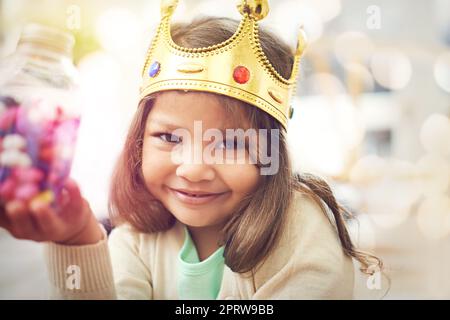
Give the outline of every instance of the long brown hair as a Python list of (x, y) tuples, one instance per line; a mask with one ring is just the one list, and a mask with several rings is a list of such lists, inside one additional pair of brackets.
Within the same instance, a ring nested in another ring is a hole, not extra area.
[[(225, 262), (234, 272), (245, 273), (259, 266), (274, 248), (284, 227), (288, 209), (293, 199), (294, 192), (298, 191), (308, 195), (319, 204), (325, 215), (327, 206), (332, 213), (339, 238), (345, 253), (359, 261), (363, 272), (370, 273), (375, 264), (381, 270), (382, 262), (374, 256), (358, 251), (353, 245), (345, 225), (344, 216), (350, 214), (345, 208), (338, 204), (328, 184), (320, 178), (312, 175), (303, 175), (293, 173), (286, 140), (286, 131), (278, 121), (260, 109), (229, 97), (208, 93), (217, 97), (230, 117), (243, 115), (251, 128), (279, 129), (279, 169), (276, 174), (262, 176), (261, 182), (256, 191), (243, 199), (223, 229), (223, 238)], [(111, 185), (109, 206), (111, 218), (116, 225), (126, 221), (140, 232), (155, 232), (170, 229), (175, 222), (175, 218), (145, 187), (141, 168), (143, 136), (147, 117), (157, 96), (164, 93), (158, 93), (143, 99), (134, 117), (121, 155), (116, 166)], [(222, 42), (230, 38), (238, 27), (238, 21), (226, 18), (201, 18), (189, 24), (173, 24), (171, 31), (174, 42), (184, 47), (206, 47)], [(293, 62), (293, 55), (290, 48), (269, 32), (260, 29), (259, 34), (263, 50), (277, 71), (285, 78), (290, 78)], [(267, 141), (269, 151), (271, 141)], [(259, 160), (256, 165), (261, 166)]]

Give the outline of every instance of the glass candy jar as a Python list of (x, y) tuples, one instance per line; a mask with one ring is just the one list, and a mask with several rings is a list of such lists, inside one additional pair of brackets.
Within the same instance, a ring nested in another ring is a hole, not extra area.
[(38, 198), (53, 205), (70, 173), (80, 119), (79, 91), (77, 83), (78, 73), (72, 61), (72, 51), (75, 40), (71, 34), (41, 25), (31, 24), (24, 27), (15, 53), (1, 61), (0, 68), (0, 198), (1, 204), (13, 200), (28, 202)]

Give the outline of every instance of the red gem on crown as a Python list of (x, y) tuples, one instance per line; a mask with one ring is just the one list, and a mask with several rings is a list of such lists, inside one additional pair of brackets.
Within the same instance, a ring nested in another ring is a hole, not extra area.
[(247, 83), (250, 77), (250, 72), (246, 67), (242, 66), (239, 66), (234, 69), (233, 76), (234, 80), (238, 83), (242, 84)]

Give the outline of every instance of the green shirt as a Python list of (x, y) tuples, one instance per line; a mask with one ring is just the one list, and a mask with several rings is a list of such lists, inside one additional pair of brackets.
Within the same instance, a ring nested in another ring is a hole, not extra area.
[(188, 230), (185, 225), (185, 241), (178, 255), (178, 273), (177, 284), (179, 299), (216, 299), (220, 289), (222, 280), (224, 265), (224, 259), (223, 254), (224, 250), (224, 246), (221, 247), (205, 260), (200, 262), (197, 251)]

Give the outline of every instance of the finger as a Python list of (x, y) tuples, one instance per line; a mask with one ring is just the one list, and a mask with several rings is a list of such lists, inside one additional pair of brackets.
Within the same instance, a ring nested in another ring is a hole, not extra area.
[(59, 194), (57, 199), (57, 203), (59, 207), (63, 207), (67, 205), (70, 200), (70, 198), (68, 192), (65, 188), (62, 188), (61, 192)]
[(52, 209), (47, 203), (40, 201), (36, 200), (31, 202), (30, 207), (31, 213), (33, 217), (36, 224), (37, 228), (44, 238), (50, 240), (56, 237), (56, 238), (65, 231), (64, 225), (54, 209)]
[(34, 238), (37, 234), (35, 226), (31, 216), (28, 211), (26, 206), (23, 202), (19, 201), (13, 201), (6, 204), (6, 210), (7, 216), (11, 224), (11, 229), (13, 236), (20, 238), (28, 238), (26, 239)]
[(82, 197), (81, 192), (78, 186), (74, 180), (68, 179), (64, 186), (65, 191), (66, 191), (71, 203), (81, 203), (82, 201)]
[(64, 186), (66, 201), (65, 205), (61, 207), (58, 213), (63, 219), (72, 219), (79, 216), (83, 211), (84, 199), (83, 199), (79, 188), (77, 184), (72, 180), (68, 180)]

